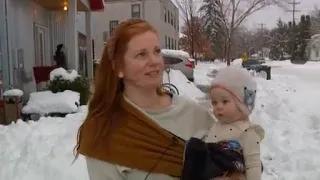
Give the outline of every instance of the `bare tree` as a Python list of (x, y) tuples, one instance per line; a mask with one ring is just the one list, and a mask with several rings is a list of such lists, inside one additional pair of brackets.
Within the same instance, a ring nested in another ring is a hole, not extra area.
[[(184, 36), (179, 39), (179, 45), (182, 50), (186, 51), (190, 54), (194, 54), (194, 58), (203, 57), (208, 57), (212, 58), (213, 55), (211, 46), (210, 42), (206, 37), (203, 31), (202, 27), (203, 27), (201, 19), (198, 17), (194, 17), (192, 20), (193, 24), (192, 28), (186, 24), (182, 26), (181, 31), (181, 32)], [(190, 31), (193, 31), (193, 38), (188, 36), (191, 34)], [(190, 42), (191, 39), (194, 42)], [(192, 50), (194, 52), (191, 52), (191, 48)], [(192, 29), (187, 29), (190, 28)]]
[(217, 17), (217, 12), (219, 16), (218, 19), (224, 30), (225, 40), (225, 59), (227, 60), (227, 64), (230, 65), (230, 53), (232, 45), (232, 41), (235, 30), (239, 27), (246, 18), (256, 12), (268, 6), (273, 5), (277, 5), (283, 7), (285, 7), (287, 0), (204, 0), (205, 5), (208, 4), (215, 4), (211, 7), (217, 8), (211, 11), (216, 13), (210, 17)]
[(197, 13), (198, 9), (196, 0), (175, 0), (178, 7), (180, 11), (180, 14), (184, 22), (183, 23), (186, 29), (188, 29), (188, 34), (185, 34), (187, 38), (188, 42), (191, 46), (190, 49), (190, 53), (191, 57), (195, 58), (195, 42), (197, 34), (195, 25), (198, 23), (194, 22), (197, 20)]

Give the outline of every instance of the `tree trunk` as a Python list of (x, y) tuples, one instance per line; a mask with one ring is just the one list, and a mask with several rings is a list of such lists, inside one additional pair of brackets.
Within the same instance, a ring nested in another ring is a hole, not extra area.
[(225, 63), (227, 60), (227, 47), (228, 41), (229, 40), (225, 39), (224, 46), (224, 56), (223, 56)]
[(226, 52), (227, 52), (226, 56), (227, 66), (230, 66), (231, 62), (230, 56), (231, 50), (231, 45), (232, 41), (231, 43), (231, 37), (229, 37), (227, 41), (227, 48)]

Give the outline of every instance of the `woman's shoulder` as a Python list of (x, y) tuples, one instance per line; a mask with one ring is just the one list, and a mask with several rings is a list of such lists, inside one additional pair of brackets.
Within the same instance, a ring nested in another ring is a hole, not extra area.
[(114, 164), (89, 157), (86, 156), (86, 162), (89, 176), (90, 180), (101, 180), (105, 179), (116, 180), (123, 180), (123, 177), (117, 166)]

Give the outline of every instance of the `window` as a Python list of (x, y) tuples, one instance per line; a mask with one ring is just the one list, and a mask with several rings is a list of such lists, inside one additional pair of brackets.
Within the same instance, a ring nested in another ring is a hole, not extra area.
[(169, 36), (168, 40), (169, 39), (168, 45), (168, 49), (171, 49), (171, 38)]
[(111, 21), (110, 22), (110, 34), (111, 34), (113, 30), (114, 30), (119, 23), (119, 21), (115, 20)]
[(320, 50), (319, 49), (315, 49), (315, 57), (317, 57), (318, 59), (320, 52), (319, 53)]
[(173, 25), (173, 14), (171, 12), (171, 25)]
[(164, 14), (165, 22), (167, 22), (167, 19), (166, 8), (164, 8)]
[(132, 13), (132, 18), (141, 18), (140, 13), (141, 9), (140, 4), (133, 4), (131, 9)]
[(103, 38), (103, 42), (107, 42), (108, 36), (109, 35), (108, 31), (104, 31), (102, 34)]
[(174, 49), (174, 40), (175, 39), (171, 38), (171, 49)]
[(178, 58), (166, 56), (163, 56), (165, 66), (166, 65), (172, 65), (177, 64), (183, 62), (183, 60)]
[(170, 13), (168, 9), (167, 11), (167, 22), (171, 23), (170, 22)]
[(178, 31), (179, 25), (179, 18), (178, 20), (179, 16), (175, 16), (178, 17), (174, 20), (176, 20), (175, 25), (175, 27)]
[(167, 48), (167, 36), (165, 36), (165, 48)]
[(176, 47), (177, 43), (175, 39), (174, 42), (174, 49), (177, 49), (177, 45)]

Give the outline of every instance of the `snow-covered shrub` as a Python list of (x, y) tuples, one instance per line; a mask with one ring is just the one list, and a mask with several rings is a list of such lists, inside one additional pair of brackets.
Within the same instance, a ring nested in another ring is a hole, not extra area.
[(80, 105), (86, 105), (88, 101), (90, 93), (90, 82), (88, 78), (78, 75), (75, 71), (71, 71), (71, 73), (70, 73), (62, 68), (60, 68), (53, 70), (50, 74), (50, 83), (48, 87), (48, 90), (50, 90), (54, 93), (61, 92), (68, 90), (74, 91), (80, 93)]

